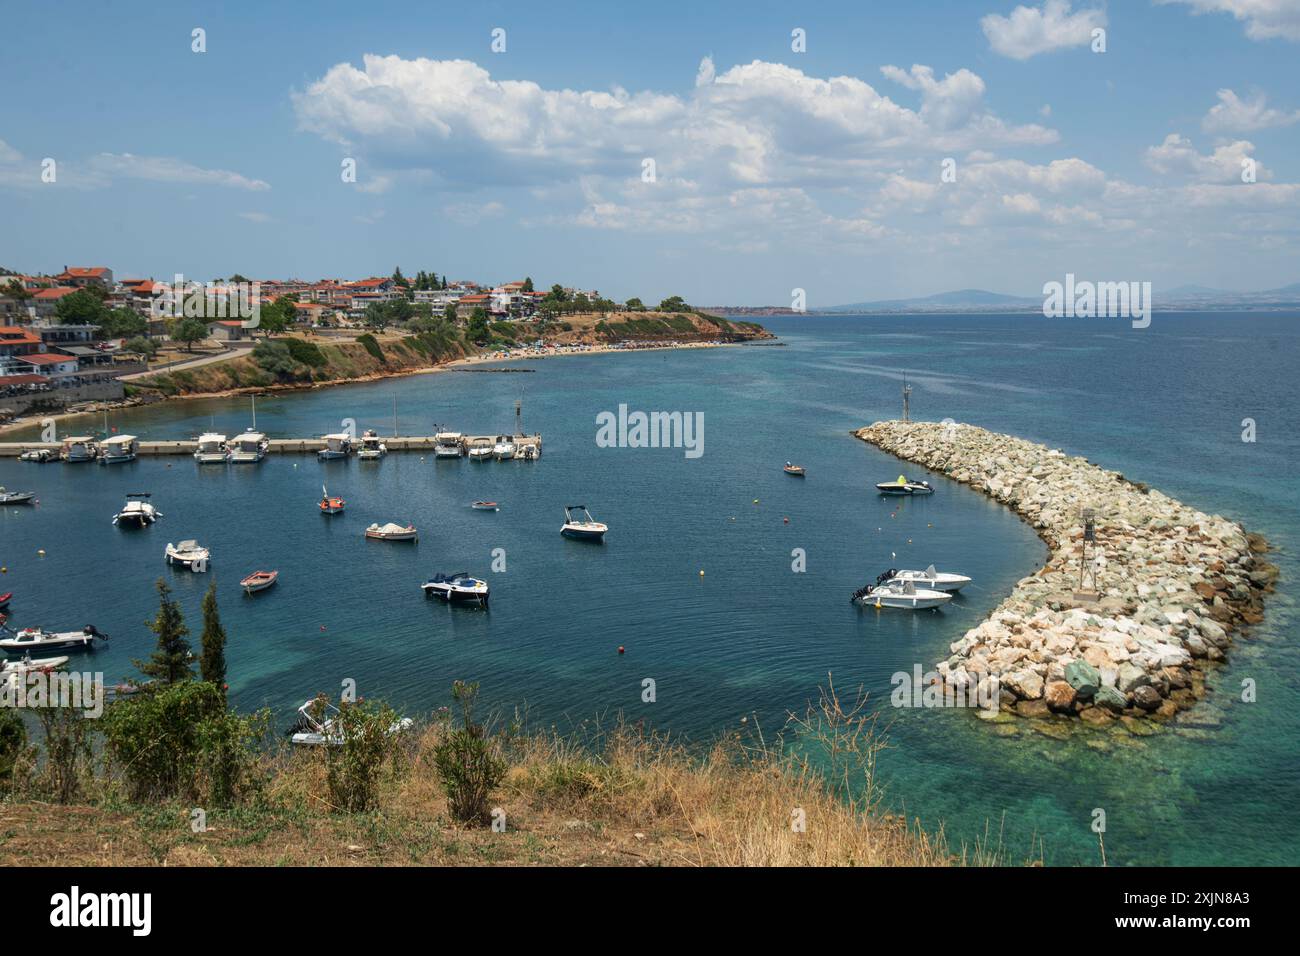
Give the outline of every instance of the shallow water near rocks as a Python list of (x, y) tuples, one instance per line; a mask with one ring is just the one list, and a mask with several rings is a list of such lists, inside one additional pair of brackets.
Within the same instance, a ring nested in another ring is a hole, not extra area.
[[(242, 708), (271, 705), (283, 718), (316, 690), (336, 690), (343, 677), (415, 714), (446, 704), (452, 679), (480, 680), (489, 707), (526, 706), (533, 726), (571, 727), (619, 712), (697, 740), (759, 724), (769, 736), (833, 674), (842, 694), (864, 686), (883, 709), (892, 746), (879, 762), (888, 804), (968, 845), (988, 832), (1010, 859), (1090, 864), (1101, 861), (1091, 813), (1106, 810), (1105, 853), (1110, 864), (1291, 863), (1300, 849), (1296, 613), (1289, 595), (1300, 528), (1294, 473), (1300, 457), (1296, 316), (1157, 315), (1150, 329), (1028, 316), (775, 318), (768, 323), (787, 345), (560, 358), (524, 363), (534, 374), (437, 374), (258, 400), (258, 427), (277, 438), (337, 431), (342, 418), (391, 434), (394, 397), (402, 433), (428, 433), (435, 422), (483, 434), (511, 429), (514, 400), (523, 397), (525, 429), (545, 436), (542, 461), (476, 464), (395, 453), (380, 462), (319, 463), (310, 456), (271, 456), (261, 466), (201, 468), (189, 459), (152, 458), (116, 468), (0, 463), (0, 486), (39, 491), (41, 506), (0, 515), (0, 591), (14, 590), (13, 624), (68, 629), (92, 622), (114, 637), (86, 663), (115, 681), (151, 650), (156, 577), (173, 584), (197, 637), (201, 591), (215, 578), (228, 631), (232, 700)], [(1008, 509), (941, 477), (931, 499), (881, 500), (870, 486), (910, 468), (849, 436), (849, 430), (899, 414), (901, 370), (913, 384), (913, 417), (964, 421), (1063, 448), (1267, 536), (1284, 578), (1264, 621), (1211, 676), (1208, 701), (1152, 735), (1023, 721), (989, 724), (966, 713), (888, 708), (891, 674), (933, 664), (1045, 558), (1045, 545)], [(972, 574), (976, 583), (942, 613), (917, 615), (852, 608), (847, 596), (887, 567), (934, 563)], [(596, 415), (619, 407), (705, 413), (704, 452), (596, 447)], [(250, 424), (247, 398), (173, 404), (112, 415), (111, 425), (146, 438), (184, 438), (213, 426), (232, 434)], [(487, 614), (424, 602), (418, 585), (434, 572), (466, 569), (490, 580), (494, 598)], [(561, 539), (562, 505), (581, 501), (612, 528), (603, 548)], [(191, 536), (214, 549), (210, 575), (182, 575), (163, 566), (163, 545)], [(126, 492), (151, 491), (164, 519), (141, 533), (109, 525)], [(365, 524), (413, 520), (422, 532), (417, 546), (364, 541)], [(279, 568), (277, 587), (248, 599), (236, 584), (250, 570)], [(335, 520), (315, 512), (322, 481), (349, 503)], [(1240, 442), (1243, 417), (1257, 419), (1258, 442)], [(1240, 702), (1242, 679), (1257, 682), (1258, 703)], [(787, 458), (808, 467), (804, 481), (781, 473)], [(807, 573), (792, 573), (792, 549), (807, 551)], [(491, 573), (492, 549), (505, 549), (507, 572)], [(480, 497), (501, 502), (499, 513), (471, 511)], [(655, 679), (656, 702), (642, 702), (643, 679)]]

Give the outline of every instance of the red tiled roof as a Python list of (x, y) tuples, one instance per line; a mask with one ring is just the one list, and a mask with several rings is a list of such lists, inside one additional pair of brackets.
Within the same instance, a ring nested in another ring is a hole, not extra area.
[(67, 267), (62, 275), (77, 278), (101, 278), (109, 271), (107, 267)]
[(49, 382), (49, 377), (36, 374), (18, 374), (9, 376), (0, 376), (0, 387), (14, 386), (32, 384), (45, 384)]
[(74, 356), (48, 353), (38, 353), (26, 355), (14, 356), (16, 360), (37, 365), (48, 365), (67, 362), (76, 362)]
[(14, 326), (0, 327), (0, 344), (11, 345), (34, 345), (42, 343), (40, 337), (26, 329)]
[(78, 291), (77, 289), (68, 287), (41, 288), (41, 290), (33, 294), (33, 299), (53, 300)]

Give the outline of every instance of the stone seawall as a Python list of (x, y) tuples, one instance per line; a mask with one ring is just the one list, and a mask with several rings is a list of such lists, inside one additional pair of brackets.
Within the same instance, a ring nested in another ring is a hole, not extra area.
[[(1261, 557), (1268, 544), (1222, 516), (1206, 514), (1111, 471), (1032, 442), (962, 424), (890, 421), (876, 423), (854, 434), (889, 453), (970, 485), (1012, 508), (1036, 529), (1051, 550), (1047, 564), (1035, 574), (1022, 579), (988, 619), (951, 644), (951, 656), (936, 666), (941, 679), (954, 689), (996, 679), (1001, 710), (1030, 718), (1057, 713), (1102, 725), (1122, 716), (1168, 719), (1203, 696), (1206, 663), (1224, 659), (1234, 631), (1263, 619), (1262, 595), (1272, 589), (1278, 569)], [(1095, 510), (1096, 538), (1096, 597), (1079, 592), (1085, 507)], [(958, 571), (978, 577), (978, 569), (951, 568)]]

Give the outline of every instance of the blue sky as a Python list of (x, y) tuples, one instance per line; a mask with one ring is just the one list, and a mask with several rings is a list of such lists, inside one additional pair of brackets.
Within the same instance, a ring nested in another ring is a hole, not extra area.
[[(1031, 296), (1069, 271), (1087, 279), (1152, 281), (1157, 290), (1190, 283), (1253, 290), (1300, 281), (1300, 0), (1173, 0), (883, 3), (608, 4), (420, 3), (94, 3), (50, 4), (6, 3), (0, 122), (0, 265), (24, 271), (56, 271), (66, 264), (109, 264), (119, 276), (355, 277), (422, 268), (492, 283), (523, 276), (598, 289), (614, 297), (683, 295), (697, 304), (786, 304), (803, 287), (810, 307), (975, 287)], [(340, 181), (342, 159), (357, 160), (357, 182)], [(41, 182), (41, 160), (56, 160), (56, 182)], [(206, 53), (192, 52), (192, 29), (206, 30)], [(791, 50), (793, 29), (806, 30), (806, 53)], [(1255, 163), (1256, 182), (1241, 183), (1242, 160)], [(505, 29), (505, 52), (491, 50), (493, 29)], [(1091, 50), (1095, 28), (1105, 29), (1105, 53)], [(940, 178), (946, 158), (954, 160), (955, 182)], [(655, 181), (643, 182), (644, 160), (655, 160)]]

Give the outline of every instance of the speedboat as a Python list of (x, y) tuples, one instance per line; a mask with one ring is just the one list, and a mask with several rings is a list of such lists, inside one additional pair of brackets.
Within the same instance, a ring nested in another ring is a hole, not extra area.
[[(321, 698), (315, 698), (304, 703), (298, 710), (299, 715), (291, 739), (292, 744), (305, 745), (343, 745), (344, 737), (336, 722), (340, 712), (337, 706)], [(414, 721), (407, 717), (393, 722), (387, 730), (387, 734), (391, 736), (412, 728)]]
[(0, 639), (0, 648), (11, 654), (25, 654), (33, 650), (54, 649), (93, 649), (95, 639), (107, 639), (108, 635), (102, 634), (92, 625), (87, 625), (83, 630), (58, 633), (47, 632), (38, 627), (31, 627), (20, 630), (8, 637)]
[(896, 580), (890, 577), (890, 571), (878, 576), (876, 584), (864, 586), (854, 593), (851, 600), (864, 606), (900, 608), (914, 610), (937, 608), (952, 600), (952, 595), (941, 591), (917, 588), (913, 582)]
[(514, 443), (506, 438), (502, 438), (497, 441), (493, 448), (493, 455), (498, 460), (510, 460), (514, 458), (516, 454), (516, 447)]
[(388, 452), (386, 446), (373, 430), (369, 430), (362, 436), (362, 446), (357, 453), (358, 460), (379, 460)]
[(326, 460), (347, 459), (350, 453), (352, 440), (351, 436), (345, 433), (337, 433), (322, 436), (322, 440), (326, 443), (325, 447), (317, 451), (318, 460)]
[(99, 446), (99, 464), (104, 465), (126, 463), (136, 460), (137, 455), (136, 436), (122, 434), (108, 438), (101, 442)]
[(65, 438), (60, 453), (60, 458), (64, 461), (70, 463), (82, 463), (96, 460), (98, 453), (98, 446), (92, 437), (85, 436)]
[(319, 503), (319, 508), (322, 514), (331, 515), (343, 512), (345, 507), (345, 500), (340, 497), (334, 496), (329, 496), (325, 486), (323, 484), (322, 489), (322, 497)]
[(439, 573), (422, 585), (426, 597), (438, 597), (448, 603), (476, 603), (483, 607), (487, 606), (489, 599), (489, 586), (486, 581), (469, 576), (467, 572), (463, 571), (448, 575)]
[(474, 501), (471, 506), (472, 510), (491, 511), (495, 512), (499, 510), (498, 504), (494, 501)]
[(455, 432), (440, 432), (435, 435), (435, 443), (433, 451), (435, 458), (458, 458), (463, 456), (464, 452), (462, 434)]
[(216, 464), (228, 462), (229, 452), (226, 442), (226, 435), (210, 432), (201, 434), (197, 440), (197, 447), (193, 457), (199, 464)]
[(278, 570), (272, 571), (258, 570), (248, 575), (240, 581), (240, 586), (249, 594), (264, 590), (275, 584), (278, 578)]
[(911, 570), (895, 570), (891, 569), (889, 573), (893, 579), (913, 582), (917, 587), (952, 593), (958, 592), (973, 580), (968, 576), (952, 573), (937, 572), (933, 563), (923, 571)]
[(35, 492), (9, 492), (2, 486), (0, 486), (0, 506), (15, 505), (23, 505), (32, 504), (35, 500)]
[(493, 454), (494, 446), (488, 439), (481, 439), (470, 445), (468, 454), (471, 461), (485, 461), (490, 460)]
[(265, 456), (269, 447), (269, 441), (264, 434), (250, 428), (228, 442), (229, 452), (229, 462), (234, 463), (260, 463)]
[(922, 495), (931, 494), (934, 490), (927, 481), (916, 481), (901, 475), (894, 481), (878, 483), (875, 488), (883, 495), (892, 496)]
[(788, 461), (784, 465), (783, 470), (786, 474), (797, 477), (805, 477), (806, 473), (804, 467), (799, 465), (795, 465)]
[(55, 450), (47, 448), (40, 448), (38, 449), (29, 449), (24, 451), (18, 456), (20, 461), (40, 463), (46, 463), (57, 460), (59, 454)]
[(128, 495), (127, 499), (121, 511), (114, 516), (113, 525), (140, 527), (147, 527), (163, 516), (149, 501), (150, 493), (133, 493)]
[(416, 541), (418, 537), (417, 529), (411, 524), (404, 526), (391, 522), (381, 525), (373, 523), (367, 527), (364, 534), (366, 538), (378, 540), (395, 541)]
[(206, 572), (210, 557), (210, 553), (208, 549), (199, 545), (196, 540), (185, 540), (177, 544), (168, 543), (165, 550), (167, 564), (184, 566), (193, 572)]
[[(562, 535), (574, 539), (601, 542), (608, 529), (608, 525), (594, 520), (584, 504), (564, 506), (565, 516), (565, 522), (561, 530)], [(573, 513), (580, 510), (584, 517), (576, 520)]]

